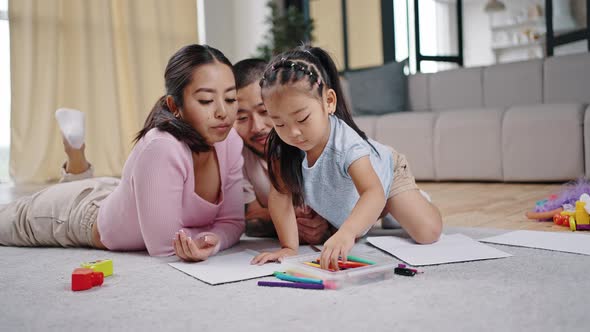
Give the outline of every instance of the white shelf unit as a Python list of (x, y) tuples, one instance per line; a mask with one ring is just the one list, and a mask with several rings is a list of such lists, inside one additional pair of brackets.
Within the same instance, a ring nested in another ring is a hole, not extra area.
[(545, 28), (545, 19), (530, 19), (525, 21), (506, 24), (500, 25), (492, 25), (491, 28), (492, 32), (506, 31), (510, 31), (517, 30), (524, 28)]
[(541, 2), (536, 0), (520, 0), (522, 1), (506, 2), (507, 8), (504, 12), (490, 15), (491, 46), (491, 50), (494, 54), (496, 63), (533, 59), (545, 56), (545, 40), (546, 24), (544, 16), (542, 16), (543, 10)]
[(543, 40), (536, 40), (538, 41), (533, 41), (520, 44), (498, 45), (493, 45), (491, 49), (495, 52), (500, 52), (510, 50), (519, 49), (536, 48), (545, 44)]

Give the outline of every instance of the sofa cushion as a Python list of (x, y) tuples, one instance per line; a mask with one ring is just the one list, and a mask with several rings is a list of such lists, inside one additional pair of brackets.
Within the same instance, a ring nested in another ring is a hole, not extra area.
[(355, 115), (385, 114), (393, 112), (406, 111), (407, 89), (407, 77), (404, 73), (405, 62), (400, 63), (394, 62), (390, 62), (380, 67), (344, 73), (348, 82), (351, 102), (353, 107), (353, 111)]
[(430, 74), (417, 73), (413, 75), (408, 76), (408, 106), (409, 110), (416, 111), (423, 111), (430, 110), (429, 99), (428, 85), (428, 81)]
[(434, 163), (436, 167), (437, 180), (490, 180), (499, 181), (503, 180), (502, 168), (501, 137), (502, 118), (504, 111), (503, 109), (475, 109), (448, 111), (440, 113), (434, 129)]
[(573, 102), (586, 103), (590, 103), (590, 53), (578, 54), (546, 58), (544, 65), (544, 99), (545, 103), (569, 103)]
[(458, 69), (440, 72), (430, 75), (429, 82), (430, 106), (432, 110), (452, 110), (483, 107), (482, 76), (482, 68), (468, 68), (466, 69)]
[(354, 121), (361, 130), (364, 131), (367, 136), (374, 139), (375, 137), (375, 130), (376, 122), (378, 121), (379, 117), (380, 116), (354, 116)]
[(584, 123), (584, 140), (585, 160), (585, 168), (586, 178), (590, 179), (590, 106), (588, 106), (585, 112)]
[(505, 181), (562, 181), (571, 180), (584, 175), (584, 141), (582, 128), (584, 119), (585, 106), (581, 104), (543, 104), (541, 105), (512, 107), (506, 111), (503, 122), (502, 136), (503, 169)]
[(437, 114), (432, 112), (405, 112), (380, 116), (376, 123), (376, 131), (375, 139), (381, 143), (391, 146), (399, 152), (403, 154), (407, 157), (411, 171), (417, 180), (435, 180), (435, 172), (433, 160), (433, 129)]
[(484, 105), (487, 107), (505, 107), (521, 105), (529, 105), (542, 103), (543, 97), (543, 64), (542, 60), (531, 60), (533, 61), (517, 62), (491, 66), (483, 69), (483, 79)]

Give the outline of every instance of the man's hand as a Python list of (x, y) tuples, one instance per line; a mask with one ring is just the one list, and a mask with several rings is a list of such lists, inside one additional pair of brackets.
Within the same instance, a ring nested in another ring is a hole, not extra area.
[(328, 231), (329, 225), (327, 221), (316, 213), (311, 217), (304, 217), (304, 216), (296, 218), (300, 243), (315, 244), (322, 244), (330, 236)]
[(331, 234), (328, 232), (329, 224), (325, 219), (320, 216), (312, 209), (309, 206), (305, 205), (296, 208), (295, 211), (298, 229), (299, 239), (299, 243), (316, 244), (321, 244), (328, 239)]

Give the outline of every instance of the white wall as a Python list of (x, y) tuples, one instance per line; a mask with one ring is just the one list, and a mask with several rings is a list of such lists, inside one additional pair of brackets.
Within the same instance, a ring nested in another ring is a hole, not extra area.
[(491, 49), (491, 34), (490, 23), (488, 14), (484, 12), (484, 7), (487, 0), (473, 0), (464, 2), (463, 9), (463, 34), (464, 56), (464, 67), (484, 66), (489, 65), (495, 62), (494, 55)]
[(204, 36), (199, 36), (200, 41), (219, 49), (234, 63), (245, 58), (254, 56), (258, 45), (261, 44), (268, 28), (264, 21), (268, 15), (269, 11), (266, 6), (267, 0), (202, 0), (203, 11), (201, 15), (204, 19)]
[(254, 56), (257, 48), (263, 41), (269, 27), (265, 22), (266, 17), (271, 14), (266, 6), (267, 0), (235, 0), (235, 14), (234, 18), (235, 28), (234, 32), (235, 40), (234, 38), (235, 45), (234, 56), (236, 61)]

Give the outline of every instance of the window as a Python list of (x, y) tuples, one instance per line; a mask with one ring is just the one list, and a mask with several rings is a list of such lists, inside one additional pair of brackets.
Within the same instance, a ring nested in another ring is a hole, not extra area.
[(10, 99), (11, 95), (10, 90), (10, 52), (9, 35), (8, 12), (8, 0), (0, 0), (0, 183), (9, 182), (9, 159), (10, 137)]
[[(446, 55), (457, 53), (456, 38), (455, 16), (456, 6), (455, 2), (451, 0), (418, 0), (419, 9), (420, 49), (420, 54), (431, 56)], [(416, 55), (415, 6), (416, 2), (412, 0), (398, 1), (394, 0), (394, 6), (395, 38), (396, 61), (400, 61), (409, 58), (410, 72), (415, 73), (417, 68), (416, 61)], [(421, 65), (421, 72), (430, 73), (454, 67), (456, 65), (450, 63), (429, 61), (422, 60)]]

